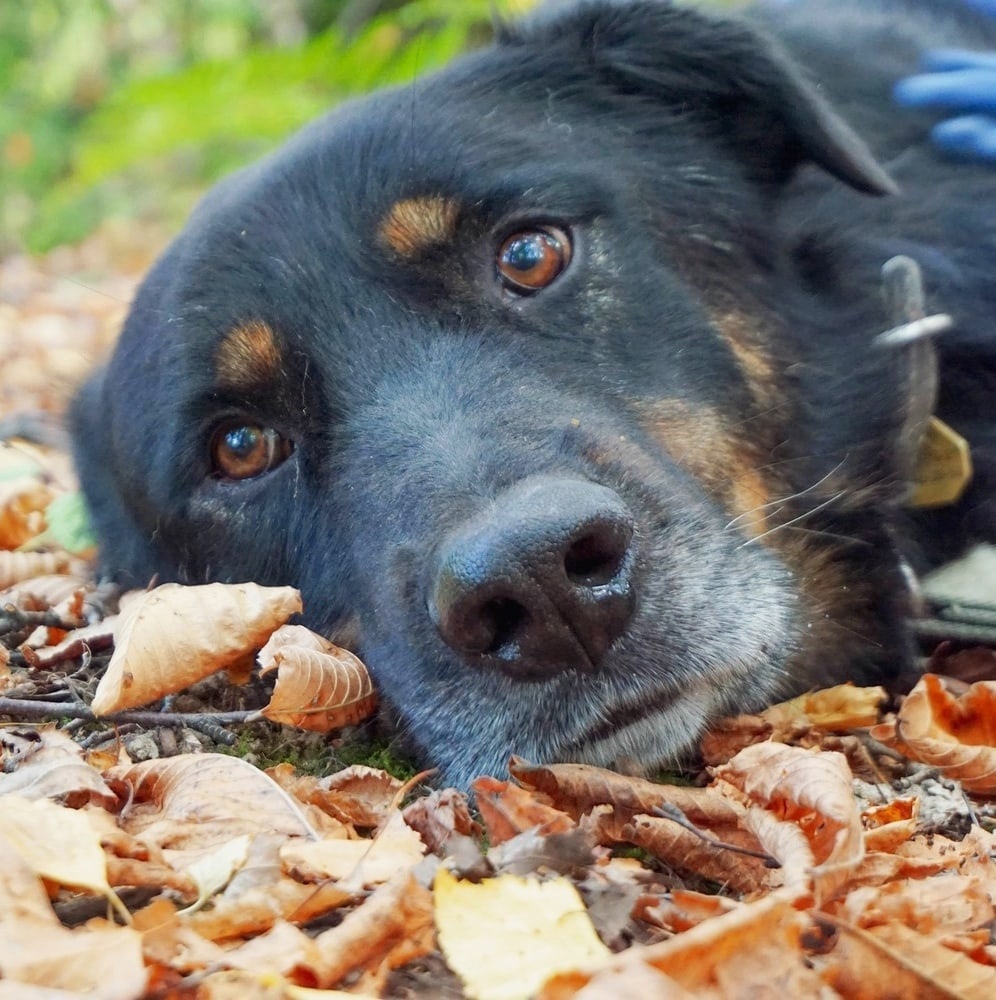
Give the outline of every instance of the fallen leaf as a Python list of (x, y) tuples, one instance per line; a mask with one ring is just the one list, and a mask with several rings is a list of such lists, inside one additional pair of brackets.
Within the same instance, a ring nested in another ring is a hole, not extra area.
[(852, 776), (845, 757), (837, 752), (824, 752), (771, 743), (760, 743), (745, 748), (726, 765), (716, 769), (717, 778), (730, 782), (756, 803), (773, 812), (776, 817), (796, 823), (808, 840), (815, 862), (811, 871), (814, 895), (819, 903), (833, 895), (862, 862), (865, 848), (860, 817), (852, 791)]
[(315, 842), (290, 841), (280, 850), (280, 858), (286, 869), (300, 880), (314, 882), (330, 878), (355, 888), (386, 882), (398, 873), (419, 863), (424, 855), (425, 847), (418, 834), (405, 823), (401, 813), (397, 811), (372, 840), (325, 839)]
[(181, 913), (191, 913), (202, 907), (213, 895), (225, 887), (234, 875), (246, 862), (251, 841), (249, 834), (243, 834), (225, 843), (186, 866), (186, 874), (194, 883), (198, 892), (198, 899)]
[(407, 824), (417, 831), (429, 851), (436, 854), (442, 853), (453, 836), (476, 837), (483, 831), (472, 817), (467, 797), (454, 788), (436, 790), (412, 802), (404, 808), (403, 815)]
[(220, 670), (235, 666), (256, 651), (276, 628), (302, 609), (299, 592), (290, 587), (266, 588), (251, 584), (213, 584), (191, 587), (167, 583), (141, 596), (123, 613), (116, 634), (116, 649), (97, 689), (91, 707), (97, 716), (141, 705), (182, 689)]
[(595, 766), (578, 764), (533, 765), (513, 757), (509, 767), (511, 775), (524, 786), (544, 793), (553, 806), (578, 819), (598, 805), (610, 805), (620, 814), (652, 813), (655, 808), (667, 803), (678, 809), (694, 824), (736, 824), (742, 812), (733, 804), (711, 790), (678, 785), (661, 784), (646, 779), (624, 775)]
[[(577, 995), (588, 983), (597, 984), (600, 976), (613, 970), (624, 970), (632, 964), (645, 964), (668, 976), (696, 996), (730, 979), (730, 965), (736, 967), (742, 981), (749, 972), (755, 981), (746, 983), (742, 992), (732, 988), (718, 991), (716, 997), (771, 996), (807, 997), (820, 995), (819, 982), (812, 974), (803, 987), (782, 993), (761, 991), (757, 979), (766, 977), (769, 985), (783, 979), (797, 982), (808, 973), (799, 946), (800, 935), (805, 926), (804, 917), (796, 911), (788, 900), (776, 892), (751, 904), (741, 904), (731, 911), (704, 922), (667, 941), (621, 953), (604, 963), (605, 973), (593, 968), (554, 975), (536, 995), (538, 1000), (559, 1000)], [(589, 996), (608, 997), (612, 995), (594, 989)]]
[(5, 797), (0, 812), (0, 836), (6, 840), (28, 866), (41, 877), (58, 885), (88, 890), (104, 896), (127, 921), (127, 912), (108, 882), (104, 852), (85, 814), (79, 811), (60, 806), (45, 799), (31, 800), (12, 795)]
[(396, 968), (431, 952), (436, 944), (433, 923), (433, 898), (431, 893), (419, 884), (408, 871), (378, 888), (358, 907), (346, 916), (339, 925), (318, 935), (315, 942), (322, 956), (317, 986), (333, 986), (354, 970), (378, 967)]
[(0, 549), (17, 549), (43, 533), (46, 526), (45, 511), (55, 495), (52, 489), (35, 478), (26, 477), (0, 483)]
[(64, 551), (49, 552), (0, 551), (0, 589), (5, 589), (22, 582), (39, 576), (72, 573), (82, 564)]
[[(28, 799), (45, 798), (75, 809), (93, 801), (109, 809), (117, 809), (118, 800), (98, 771), (85, 762), (81, 748), (62, 731), (51, 728), (20, 730), (30, 736), (30, 751), (15, 755), (4, 746), (4, 767), (0, 775), (0, 796), (15, 794)], [(0, 745), (17, 740), (19, 731), (13, 730), (0, 734)]]
[(272, 721), (312, 731), (323, 732), (355, 724), (372, 715), (378, 701), (372, 680), (364, 664), (355, 655), (302, 626), (285, 625), (275, 631), (258, 655), (262, 674), (276, 669), (277, 676), (271, 700), (260, 713)]
[(477, 806), (486, 827), (490, 845), (497, 845), (527, 830), (535, 828), (542, 835), (568, 832), (576, 827), (576, 822), (566, 813), (552, 806), (547, 796), (537, 791), (528, 791), (514, 784), (489, 777), (481, 777), (474, 781), (471, 787), (476, 799)]
[(441, 949), (448, 964), (463, 980), (468, 994), (478, 1000), (515, 1000), (532, 997), (547, 978), (559, 972), (606, 958), (610, 953), (596, 933), (580, 896), (572, 883), (563, 877), (543, 882), (533, 878), (508, 875), (473, 883), (458, 880), (444, 868), (438, 869), (434, 884), (436, 925)]
[(947, 692), (940, 677), (932, 673), (923, 676), (903, 703), (898, 714), (896, 732), (905, 750), (915, 759), (938, 769), (947, 777), (959, 780), (967, 790), (984, 794), (996, 793), (996, 681), (981, 681), (971, 685), (966, 693), (956, 698)]
[(759, 714), (777, 730), (791, 724), (802, 724), (817, 727), (828, 732), (846, 732), (855, 728), (868, 727), (879, 721), (881, 707), (886, 698), (886, 693), (883, 687), (858, 687), (849, 683), (804, 694), (790, 701), (778, 703)]
[(156, 846), (189, 853), (188, 864), (204, 854), (212, 852), (241, 834), (280, 833), (288, 837), (319, 837), (319, 833), (312, 824), (302, 805), (288, 795), (267, 775), (244, 760), (226, 755), (205, 753), (180, 755), (116, 767), (107, 772), (108, 778), (125, 783), (131, 789), (132, 804), (121, 818), (121, 825), (128, 833)]
[(982, 965), (902, 925), (891, 924), (866, 931), (835, 920), (832, 925), (837, 933), (836, 945), (827, 963), (826, 979), (846, 997), (865, 997), (958, 998), (962, 1000), (990, 1000), (996, 993), (996, 969)]

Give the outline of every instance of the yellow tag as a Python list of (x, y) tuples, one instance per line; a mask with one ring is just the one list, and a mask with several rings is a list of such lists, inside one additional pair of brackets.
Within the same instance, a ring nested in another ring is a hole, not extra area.
[(972, 477), (972, 462), (968, 442), (950, 427), (935, 417), (931, 417), (920, 445), (914, 476), (914, 487), (910, 503), (914, 507), (927, 508), (940, 507), (955, 503), (962, 496)]

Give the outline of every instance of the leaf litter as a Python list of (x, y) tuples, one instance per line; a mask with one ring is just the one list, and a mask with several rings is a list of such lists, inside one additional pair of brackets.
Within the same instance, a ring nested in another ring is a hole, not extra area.
[[(356, 656), (290, 621), (301, 606), (296, 591), (251, 586), (160, 587), (130, 596), (93, 584), (71, 471), (61, 450), (17, 444), (0, 453), (0, 738), (0, 1000), (97, 996), (111, 1000), (366, 996), (501, 997), (990, 997), (996, 995), (996, 807), (996, 657), (964, 651), (933, 658), (933, 669), (902, 702), (890, 702), (880, 688), (837, 687), (717, 724), (703, 739), (694, 785), (663, 783), (576, 764), (539, 765), (513, 758), (509, 775), (478, 778), (472, 795), (358, 764), (319, 778), (282, 763), (268, 770), (220, 751), (248, 724), (333, 742), (375, 710), (377, 694)], [(31, 371), (62, 349), (48, 342), (45, 354), (15, 359), (21, 382), (3, 398), (7, 408), (62, 405)], [(122, 308), (94, 307), (99, 322), (73, 323), (83, 301), (74, 297), (64, 319), (74, 353), (81, 333), (117, 319)], [(0, 310), (0, 332), (30, 310), (41, 294), (29, 291)], [(31, 264), (7, 262), (5, 271), (32, 288)], [(971, 685), (945, 675), (945, 663), (972, 677)]]

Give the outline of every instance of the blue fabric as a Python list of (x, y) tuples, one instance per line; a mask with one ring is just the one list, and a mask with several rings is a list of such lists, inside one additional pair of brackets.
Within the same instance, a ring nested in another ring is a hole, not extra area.
[[(963, 158), (996, 161), (996, 115), (986, 113), (996, 113), (996, 54), (957, 50), (936, 50), (926, 54), (923, 60), (924, 72), (899, 81), (894, 90), (894, 98), (900, 106), (939, 108), (957, 113), (953, 117), (938, 124), (931, 132), (933, 142), (944, 151)], [(985, 0), (990, 8), (996, 13), (996, 0)], [(981, 0), (976, 0), (974, 6), (983, 6)]]
[(989, 15), (996, 16), (996, 0), (962, 0), (967, 5), (976, 8)]

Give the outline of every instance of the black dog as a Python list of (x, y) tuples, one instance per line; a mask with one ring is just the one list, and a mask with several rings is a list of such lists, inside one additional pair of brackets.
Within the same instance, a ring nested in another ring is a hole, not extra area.
[[(143, 284), (111, 364), (82, 390), (72, 415), (78, 462), (110, 574), (140, 586), (150, 578), (295, 584), (303, 591), (307, 623), (355, 649), (367, 662), (408, 737), (456, 783), (503, 768), (512, 751), (537, 760), (655, 763), (685, 750), (707, 720), (831, 679), (865, 679), (905, 667), (910, 651), (904, 559), (952, 554), (972, 538), (996, 538), (995, 490), (996, 171), (941, 162), (926, 142), (927, 120), (890, 107), (889, 90), (927, 44), (996, 45), (993, 27), (941, 0), (803, 2), (766, 17), (807, 71), (752, 26), (660, 2), (601, 1), (549, 9), (434, 77), (342, 107), (212, 192)], [(881, 293), (881, 265), (900, 252), (921, 262), (931, 311), (951, 313), (956, 328), (941, 336), (939, 414), (975, 447), (976, 480), (959, 505), (915, 519), (904, 511), (917, 443), (932, 406), (931, 361), (924, 345), (885, 348), (874, 339), (894, 321)], [(825, 101), (826, 93), (872, 144), (879, 161)]]

